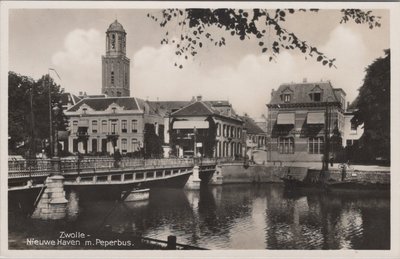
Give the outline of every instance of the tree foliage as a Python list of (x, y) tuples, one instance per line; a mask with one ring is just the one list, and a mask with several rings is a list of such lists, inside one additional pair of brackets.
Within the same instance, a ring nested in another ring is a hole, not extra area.
[(354, 105), (357, 110), (352, 120), (352, 121), (358, 125), (364, 124), (364, 133), (360, 140), (360, 146), (366, 159), (373, 159), (380, 157), (390, 162), (390, 77), (390, 50), (386, 50), (384, 57), (376, 59), (373, 63), (366, 68), (366, 74), (363, 84), (359, 90), (359, 94)]
[[(175, 55), (187, 58), (196, 56), (206, 43), (221, 47), (226, 45), (226, 39), (222, 36), (217, 36), (213, 34), (213, 27), (227, 31), (233, 37), (237, 37), (241, 40), (256, 38), (261, 52), (266, 54), (270, 62), (273, 61), (282, 50), (296, 50), (324, 65), (331, 67), (335, 67), (335, 58), (330, 58), (325, 54), (309, 43), (284, 27), (284, 23), (288, 16), (292, 15), (298, 12), (318, 12), (318, 9), (276, 9), (272, 10), (264, 9), (254, 9), (250, 10), (236, 9), (165, 9), (161, 11), (161, 17), (149, 13), (148, 16), (162, 27), (166, 27), (171, 24), (182, 28), (180, 36), (171, 33), (167, 30), (160, 44), (173, 44), (176, 48)], [(340, 23), (344, 23), (352, 21), (358, 24), (367, 24), (370, 29), (380, 26), (380, 17), (373, 15), (371, 11), (365, 11), (358, 9), (342, 9)], [(182, 64), (175, 63), (175, 66), (183, 67)]]
[(162, 132), (159, 137), (155, 132), (155, 128), (154, 124), (148, 123), (145, 124), (144, 147), (144, 154), (145, 158), (161, 158), (163, 154), (163, 149), (162, 147), (163, 141)]
[(62, 111), (61, 100), (61, 93), (60, 86), (54, 83), (51, 77), (47, 75), (43, 76), (37, 81), (29, 77), (18, 74), (10, 71), (8, 77), (9, 82), (8, 89), (9, 94), (8, 105), (8, 121), (9, 151), (13, 153), (25, 155), (28, 150), (34, 151), (41, 147), (44, 140), (49, 138), (49, 97), (48, 97), (50, 87), (51, 91), (51, 104), (53, 108), (56, 106), (60, 109), (58, 115), (53, 114), (53, 121), (54, 129), (61, 130), (66, 130), (66, 118)]

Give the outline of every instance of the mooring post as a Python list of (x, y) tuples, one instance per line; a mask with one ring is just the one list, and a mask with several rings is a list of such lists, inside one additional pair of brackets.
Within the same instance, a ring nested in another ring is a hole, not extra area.
[(169, 237), (168, 235), (167, 242), (167, 249), (170, 250), (176, 250), (176, 240), (177, 240), (176, 236), (170, 235)]

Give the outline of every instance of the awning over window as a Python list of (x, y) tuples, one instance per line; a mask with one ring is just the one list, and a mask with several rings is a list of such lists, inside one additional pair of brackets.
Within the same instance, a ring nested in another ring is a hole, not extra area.
[(279, 113), (277, 119), (277, 124), (280, 125), (294, 125), (295, 123), (295, 113)]
[(307, 116), (307, 124), (324, 124), (325, 122), (325, 114), (322, 112), (316, 113), (318, 112), (314, 112), (312, 113), (308, 113)]
[(175, 121), (173, 125), (173, 129), (195, 129), (193, 128), (200, 129), (208, 129), (209, 127), (209, 122), (207, 121)]

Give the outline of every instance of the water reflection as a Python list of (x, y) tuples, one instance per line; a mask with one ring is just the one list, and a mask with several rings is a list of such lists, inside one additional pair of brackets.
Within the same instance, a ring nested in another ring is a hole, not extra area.
[[(63, 227), (86, 232), (99, 233), (106, 228), (118, 233), (129, 231), (141, 232), (144, 236), (167, 240), (167, 235), (176, 235), (179, 242), (214, 249), (390, 249), (390, 199), (386, 197), (356, 195), (328, 194), (321, 192), (289, 192), (280, 184), (249, 185), (244, 184), (202, 188), (200, 191), (190, 191), (178, 189), (151, 189), (150, 200), (143, 202), (124, 202), (80, 199), (78, 192), (72, 191), (68, 193), (69, 202), (68, 209), (68, 223)], [(10, 217), (10, 230), (13, 223)]]

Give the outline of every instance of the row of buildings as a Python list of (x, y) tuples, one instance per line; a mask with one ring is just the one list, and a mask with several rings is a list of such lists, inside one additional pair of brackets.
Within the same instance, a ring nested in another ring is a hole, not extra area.
[[(349, 124), (352, 114), (346, 107), (345, 92), (332, 86), (330, 82), (309, 83), (305, 81), (301, 83), (282, 84), (277, 90), (271, 92), (271, 100), (267, 107), (267, 117), (256, 121), (247, 115), (239, 116), (228, 101), (203, 100), (201, 96), (185, 101), (150, 101), (130, 96), (130, 80), (129, 71), (130, 61), (126, 56), (126, 33), (121, 24), (116, 21), (111, 24), (106, 32), (106, 52), (102, 59), (102, 94), (95, 96), (83, 94), (76, 96), (66, 92), (63, 97), (64, 111), (69, 121), (69, 137), (63, 144), (64, 149), (72, 153), (112, 154), (118, 146), (124, 155), (137, 156), (145, 153), (157, 143), (162, 146), (162, 150), (155, 155), (166, 157), (172, 156), (183, 157), (201, 156), (206, 157), (242, 157), (246, 154), (250, 156), (254, 150), (265, 150), (265, 161), (321, 161), (326, 137), (332, 137), (334, 132), (342, 137), (343, 145), (350, 144), (361, 135), (360, 128), (355, 128)], [(350, 125), (351, 131), (346, 129)], [(357, 134), (353, 134), (355, 129)]]

